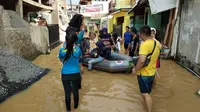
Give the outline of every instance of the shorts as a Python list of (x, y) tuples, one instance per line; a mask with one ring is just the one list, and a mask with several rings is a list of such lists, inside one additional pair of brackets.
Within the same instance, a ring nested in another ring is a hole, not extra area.
[(141, 76), (138, 75), (137, 77), (140, 90), (141, 93), (151, 93), (153, 82), (155, 78), (155, 74), (154, 76), (143, 76), (139, 75)]
[(127, 51), (129, 44), (125, 44), (124, 42), (124, 47)]

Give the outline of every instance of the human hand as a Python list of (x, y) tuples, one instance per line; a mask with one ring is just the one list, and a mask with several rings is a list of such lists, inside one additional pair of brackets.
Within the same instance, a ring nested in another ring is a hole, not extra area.
[(134, 52), (134, 55), (137, 56), (137, 52)]
[(136, 75), (136, 71), (137, 72), (135, 68), (132, 69), (132, 74), (135, 75)]
[(81, 72), (82, 76), (84, 73), (84, 69), (85, 68), (81, 67)]
[(156, 74), (157, 78), (160, 78), (160, 74), (159, 76), (158, 71)]

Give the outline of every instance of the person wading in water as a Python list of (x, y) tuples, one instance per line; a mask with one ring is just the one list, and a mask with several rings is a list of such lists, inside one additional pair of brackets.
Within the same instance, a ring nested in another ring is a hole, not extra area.
[[(82, 54), (81, 50), (80, 45), (76, 44), (79, 38), (78, 37), (79, 32), (82, 26), (82, 22), (83, 20), (82, 15), (78, 14), (76, 14), (72, 19), (70, 22), (68, 27), (66, 31), (66, 40), (65, 45), (61, 48), (60, 49), (58, 57), (62, 63), (63, 65), (62, 69), (61, 70), (62, 77), (62, 81), (65, 93), (65, 99), (67, 111), (70, 112), (71, 110), (71, 92), (73, 92), (74, 100), (74, 107), (75, 109), (78, 108), (79, 100), (79, 90), (81, 82), (80, 83), (81, 77), (81, 75), (79, 74), (83, 73), (83, 69), (81, 66), (81, 60)], [(76, 26), (74, 23), (76, 20)]]
[[(75, 14), (71, 20), (70, 19), (69, 26), (67, 28), (66, 33), (72, 32), (76, 32), (78, 37), (78, 40), (74, 43), (79, 46), (81, 50), (81, 52), (83, 52), (82, 45), (83, 38), (84, 34), (84, 27), (85, 29), (84, 19), (83, 15), (79, 14)], [(82, 77), (81, 77), (79, 85), (79, 89), (81, 89), (81, 85)], [(83, 66), (81, 63), (80, 67), (81, 65), (81, 70), (83, 70)], [(66, 43), (66, 41), (63, 46), (65, 49)]]
[[(156, 78), (160, 78), (160, 76), (158, 72), (158, 68), (160, 68), (160, 55), (158, 59), (156, 62), (157, 73), (156, 74), (157, 77), (155, 77), (153, 84), (153, 88), (155, 88), (156, 84), (156, 80), (158, 80)], [(157, 30), (155, 28), (151, 28), (151, 35), (155, 41), (156, 41), (161, 45), (159, 46), (162, 47), (161, 43), (156, 39), (158, 35), (157, 34)], [(161, 48), (160, 48), (160, 49), (161, 49)]]
[[(136, 67), (132, 69), (132, 74), (137, 74), (137, 77), (140, 90), (141, 93), (144, 98), (147, 108), (147, 112), (152, 112), (152, 99), (150, 95), (152, 88), (152, 86), (155, 76), (157, 70), (156, 69), (156, 62), (158, 59), (160, 52), (160, 48), (161, 48), (160, 44), (156, 41), (155, 41), (151, 35), (151, 28), (148, 26), (143, 26), (140, 30), (140, 37), (144, 42), (141, 44), (139, 52), (139, 58)], [(147, 65), (146, 63), (148, 59), (149, 60)], [(150, 56), (150, 60), (149, 58), (149, 54)]]
[(129, 30), (129, 26), (126, 26), (126, 32), (124, 34), (124, 39), (123, 37), (124, 45), (125, 53), (127, 56), (129, 49), (128, 48), (130, 47), (131, 37), (132, 39), (131, 34)]

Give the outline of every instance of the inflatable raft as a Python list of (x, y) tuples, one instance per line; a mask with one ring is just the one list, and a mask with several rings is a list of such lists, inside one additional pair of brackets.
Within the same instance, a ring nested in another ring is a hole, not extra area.
[[(128, 56), (121, 54), (116, 53), (112, 53), (111, 56), (111, 60), (105, 60), (99, 63), (97, 63), (92, 65), (92, 69), (108, 72), (114, 73), (119, 72), (131, 72), (131, 71), (133, 67), (132, 58)], [(92, 59), (94, 58), (84, 58), (83, 60), (83, 64), (84, 66), (88, 66), (88, 62)]]

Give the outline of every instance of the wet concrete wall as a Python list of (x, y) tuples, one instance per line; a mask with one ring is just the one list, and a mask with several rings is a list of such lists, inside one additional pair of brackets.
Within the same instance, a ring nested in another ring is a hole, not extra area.
[(4, 10), (2, 6), (0, 6), (0, 48), (7, 48), (9, 52), (10, 52), (23, 57), (30, 60), (34, 59), (42, 53), (46, 54), (48, 52), (49, 40), (48, 42), (49, 36), (47, 27), (31, 26), (25, 21), (18, 16), (15, 11), (10, 11)]
[(180, 32), (178, 44), (178, 49), (179, 57), (186, 66), (194, 70), (198, 73), (200, 74), (200, 72), (198, 64), (200, 64), (200, 54), (199, 56), (200, 48), (200, 10), (200, 1), (198, 0), (184, 0), (184, 2), (182, 5), (181, 17), (180, 24)]

